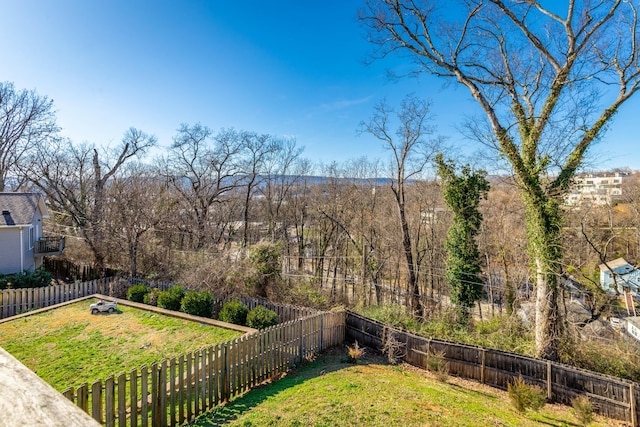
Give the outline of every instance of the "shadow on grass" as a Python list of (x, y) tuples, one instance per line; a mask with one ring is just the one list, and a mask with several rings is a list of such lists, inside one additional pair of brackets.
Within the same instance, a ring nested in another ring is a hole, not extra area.
[[(276, 395), (285, 390), (303, 383), (308, 380), (318, 377), (330, 372), (334, 372), (355, 365), (342, 361), (344, 353), (341, 348), (337, 347), (320, 356), (315, 361), (305, 362), (300, 367), (291, 369), (284, 377), (276, 381), (268, 383), (253, 389), (243, 395), (212, 411), (199, 417), (197, 421), (193, 426), (202, 427), (217, 427), (226, 425), (233, 421), (245, 412), (256, 407), (272, 396)], [(367, 359), (358, 365), (368, 365)], [(378, 363), (373, 359), (370, 363)]]

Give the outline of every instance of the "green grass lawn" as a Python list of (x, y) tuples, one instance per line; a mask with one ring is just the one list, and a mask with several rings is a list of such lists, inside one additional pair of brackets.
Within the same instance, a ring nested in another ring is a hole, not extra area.
[[(451, 377), (447, 383), (436, 381), (429, 373), (407, 366), (393, 366), (385, 364), (381, 358), (367, 356), (364, 361), (356, 365), (340, 362), (344, 355), (340, 354), (328, 354), (269, 385), (252, 391), (220, 408), (199, 418), (194, 425), (199, 427), (228, 426), (281, 426), (285, 427), (302, 426), (320, 427), (339, 426), (405, 427), (414, 426), (578, 426), (570, 408), (558, 405), (547, 405), (537, 413), (519, 414), (513, 409), (505, 392), (480, 384)], [(624, 424), (598, 418), (591, 426), (620, 426)]]
[(56, 389), (62, 391), (71, 386), (78, 386), (85, 382), (90, 384), (94, 381), (157, 361), (240, 336), (241, 333), (120, 305), (118, 313), (91, 315), (88, 309), (89, 304), (98, 300), (85, 300), (64, 307), (0, 324), (0, 346), (10, 353)]

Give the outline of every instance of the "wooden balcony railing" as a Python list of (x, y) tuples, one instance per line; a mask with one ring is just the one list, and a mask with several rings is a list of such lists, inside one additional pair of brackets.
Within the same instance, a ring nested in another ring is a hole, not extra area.
[(63, 236), (61, 237), (44, 237), (35, 242), (35, 253), (43, 255), (58, 255), (62, 254), (65, 248), (65, 237)]

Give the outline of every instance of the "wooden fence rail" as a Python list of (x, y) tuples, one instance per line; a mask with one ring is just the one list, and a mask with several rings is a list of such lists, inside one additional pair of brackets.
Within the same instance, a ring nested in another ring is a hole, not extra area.
[(637, 404), (639, 400), (638, 385), (633, 382), (549, 361), (506, 352), (422, 337), (400, 329), (390, 327), (352, 312), (346, 312), (346, 339), (376, 349), (383, 349), (383, 337), (390, 336), (403, 346), (403, 360), (411, 365), (426, 369), (429, 355), (442, 353), (447, 361), (450, 374), (484, 383), (503, 390), (517, 378), (521, 376), (527, 383), (539, 386), (546, 390), (549, 401), (570, 405), (572, 399), (579, 395), (585, 395), (591, 400), (595, 412), (606, 417), (631, 423), (635, 427), (639, 425)]
[(94, 382), (91, 386), (84, 384), (79, 387), (67, 389), (63, 394), (99, 422), (108, 427), (123, 426), (176, 426), (192, 420), (200, 414), (284, 372), (297, 363), (329, 347), (342, 344), (345, 337), (345, 312), (324, 312), (294, 320), (223, 343), (218, 344), (134, 370)]

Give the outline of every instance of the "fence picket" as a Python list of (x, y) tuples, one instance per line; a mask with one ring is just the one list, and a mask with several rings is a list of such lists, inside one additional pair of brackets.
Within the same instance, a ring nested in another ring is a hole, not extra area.
[(174, 357), (169, 360), (168, 384), (169, 390), (169, 416), (168, 425), (172, 427), (176, 426), (176, 401), (177, 403), (176, 394), (176, 361)]
[(208, 408), (210, 409), (214, 407), (214, 402), (215, 398), (214, 393), (214, 386), (215, 382), (214, 375), (215, 370), (214, 369), (214, 347), (209, 345), (208, 350), (207, 370), (208, 388)]
[(201, 349), (200, 362), (200, 407), (202, 412), (206, 411), (207, 407), (207, 398), (206, 394), (207, 388), (207, 353), (206, 348)]
[(140, 398), (141, 406), (141, 423), (142, 427), (148, 427), (149, 411), (149, 402), (148, 375), (149, 375), (147, 366), (143, 365), (140, 372), (141, 386), (141, 400)]
[(113, 374), (106, 379), (105, 384), (105, 418), (107, 427), (115, 427), (115, 400), (114, 379)]
[(158, 375), (158, 390), (157, 407), (159, 424), (158, 425), (159, 427), (163, 427), (167, 426), (167, 363), (166, 359), (163, 359), (160, 365)]
[(92, 385), (91, 391), (92, 409), (92, 417), (101, 424), (102, 422), (102, 384), (101, 380), (96, 380)]
[(185, 420), (185, 369), (184, 356), (180, 355), (178, 359), (178, 424), (182, 424)]
[(200, 354), (198, 350), (193, 352), (193, 373), (192, 378), (193, 390), (194, 412), (194, 416), (197, 416), (200, 412), (200, 406), (199, 408), (200, 400), (200, 379), (199, 364)]
[(138, 423), (138, 419), (139, 411), (138, 407), (137, 390), (138, 378), (137, 371), (135, 368), (130, 371), (129, 378), (129, 388), (130, 410), (130, 427), (137, 427)]
[(158, 405), (159, 399), (159, 383), (158, 376), (159, 378), (158, 366), (157, 362), (153, 362), (151, 366), (151, 425), (154, 427), (160, 427), (160, 422)]
[(127, 382), (126, 378), (126, 374), (123, 372), (118, 376), (117, 383), (118, 409), (117, 408), (118, 420), (118, 427), (127, 427), (127, 405), (126, 400), (127, 396), (126, 389)]
[(193, 415), (192, 404), (193, 404), (192, 389), (192, 383), (193, 377), (192, 368), (193, 370), (192, 361), (193, 359), (191, 351), (186, 354), (185, 363), (186, 361), (186, 403), (186, 416), (188, 421), (190, 421)]

